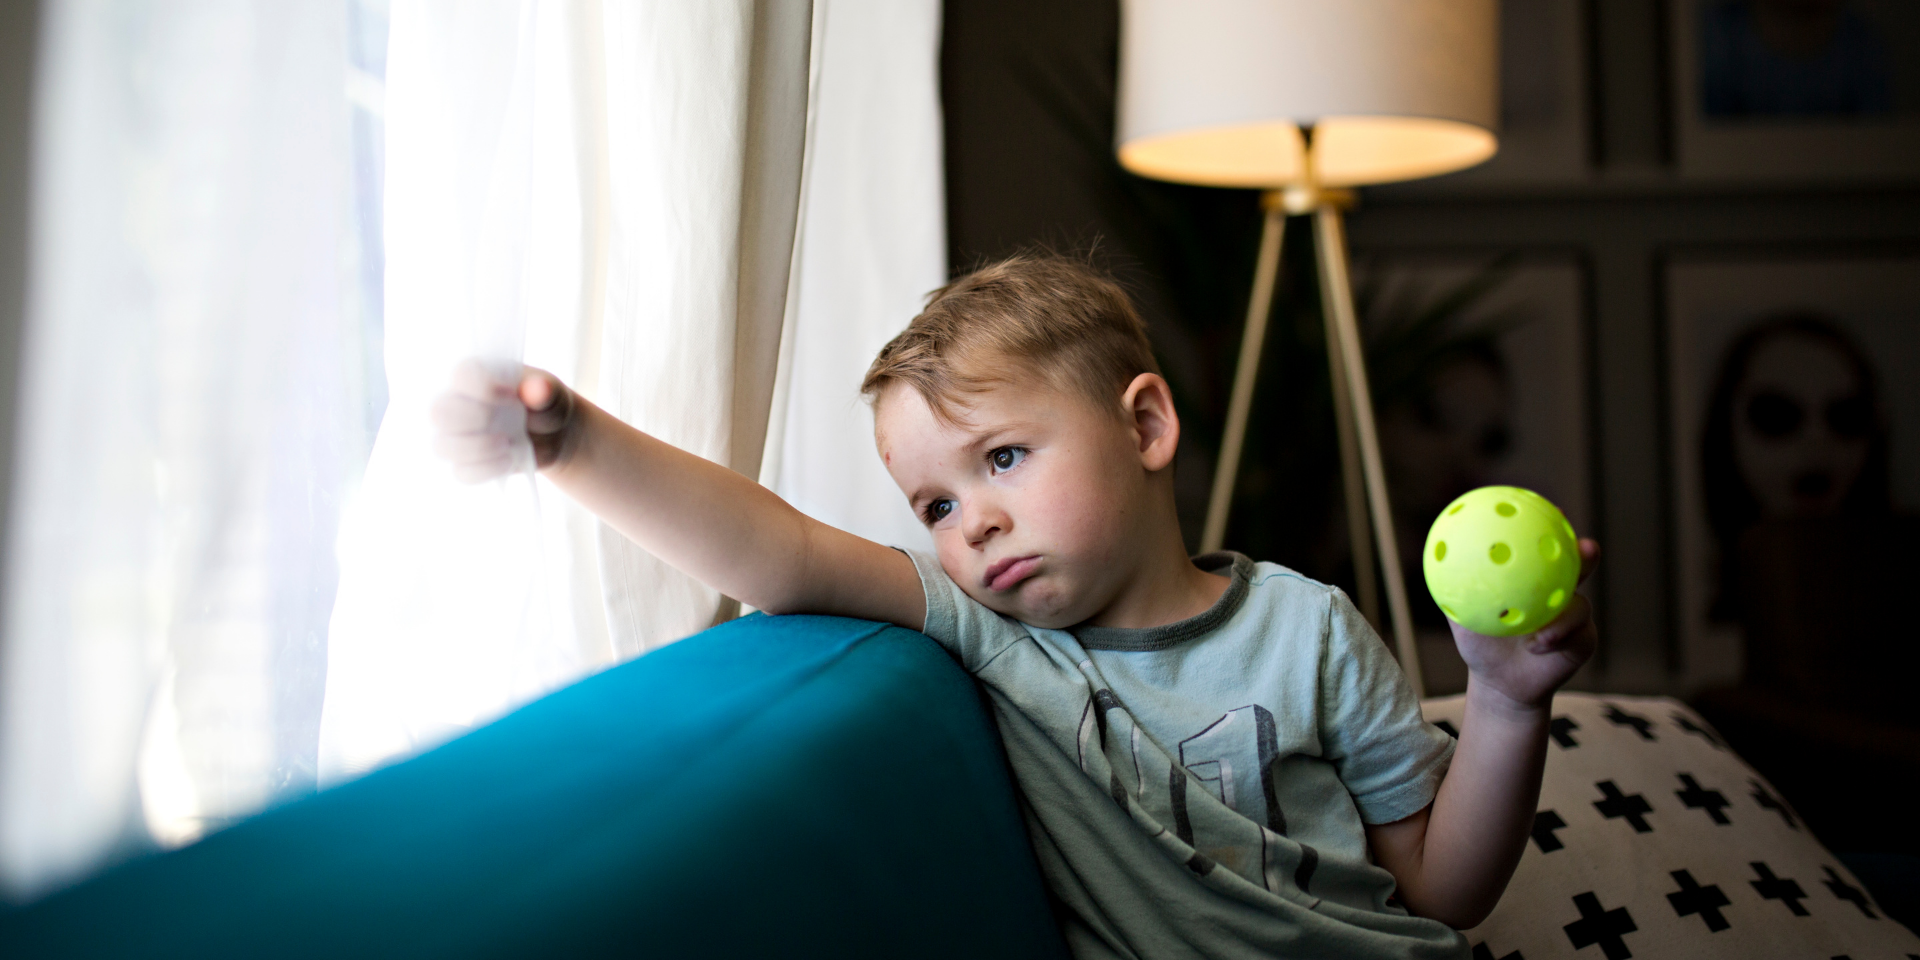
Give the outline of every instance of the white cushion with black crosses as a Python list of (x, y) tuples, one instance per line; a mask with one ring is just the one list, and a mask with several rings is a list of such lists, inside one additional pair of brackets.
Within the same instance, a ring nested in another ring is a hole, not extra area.
[[(1555, 700), (1545, 777), (1532, 838), (1501, 903), (1487, 921), (1466, 933), (1476, 960), (1549, 960), (1553, 958), (1792, 958), (1796, 960), (1920, 960), (1920, 938), (1883, 914), (1858, 881), (1805, 829), (1792, 809), (1692, 711), (1674, 699), (1561, 693)], [(1428, 700), (1423, 706), (1427, 718), (1456, 736), (1464, 708), (1463, 697)]]

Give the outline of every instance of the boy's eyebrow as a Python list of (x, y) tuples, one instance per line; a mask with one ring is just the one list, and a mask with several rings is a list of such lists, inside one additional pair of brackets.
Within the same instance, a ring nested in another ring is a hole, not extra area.
[(909, 504), (917, 513), (921, 503), (932, 496), (928, 486), (923, 486), (917, 488), (908, 495)]
[(1008, 434), (1017, 433), (1035, 428), (1038, 423), (1023, 421), (997, 423), (973, 432), (972, 437), (964, 448), (970, 452), (983, 450), (1000, 445), (996, 442)]

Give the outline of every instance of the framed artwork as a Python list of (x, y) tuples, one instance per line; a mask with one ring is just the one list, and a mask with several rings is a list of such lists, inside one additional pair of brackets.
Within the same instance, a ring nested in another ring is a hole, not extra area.
[[(1896, 536), (1920, 509), (1920, 249), (1883, 251), (1679, 250), (1663, 257), (1676, 614), (1683, 684), (1693, 690), (1739, 681), (1757, 630), (1789, 660), (1796, 630), (1807, 636), (1897, 607), (1884, 597), (1846, 598), (1847, 584), (1875, 581), (1898, 563)], [(1820, 640), (1797, 681), (1867, 651), (1864, 635), (1876, 629), (1864, 621), (1850, 628), (1849, 653)], [(1754, 578), (1781, 569), (1791, 574), (1765, 582)]]
[(1920, 175), (1920, 5), (1907, 0), (1673, 0), (1669, 3), (1672, 117), (1676, 161), (1683, 176), (1722, 180), (1859, 181), (1912, 179)]
[(1381, 443), (1422, 651), (1432, 694), (1464, 690), (1465, 670), (1421, 578), (1420, 549), (1432, 520), (1460, 493), (1486, 484), (1511, 484), (1535, 490), (1557, 503), (1579, 531), (1591, 531), (1595, 519), (1590, 390), (1591, 325), (1588, 266), (1573, 252), (1535, 253), (1521, 256), (1470, 252), (1387, 252), (1367, 256), (1355, 264), (1355, 290), (1366, 337)]

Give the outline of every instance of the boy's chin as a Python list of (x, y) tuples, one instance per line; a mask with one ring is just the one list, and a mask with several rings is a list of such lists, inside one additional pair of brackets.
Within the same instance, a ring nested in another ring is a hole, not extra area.
[(1014, 618), (1024, 624), (1045, 629), (1062, 629), (1076, 625), (1091, 616), (1091, 612), (1080, 612), (1077, 605), (1049, 588), (1053, 585), (1028, 581), (1008, 592), (974, 597), (980, 602), (997, 613)]

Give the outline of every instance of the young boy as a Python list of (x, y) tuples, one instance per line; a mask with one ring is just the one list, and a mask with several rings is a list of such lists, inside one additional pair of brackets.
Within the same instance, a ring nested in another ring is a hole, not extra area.
[[(947, 285), (873, 363), (862, 389), (874, 404), (878, 453), (935, 540), (938, 557), (886, 548), (810, 519), (746, 478), (630, 429), (541, 371), (528, 369), (517, 385), (491, 385), (472, 367), (435, 407), (439, 449), (468, 481), (500, 475), (510, 468), (508, 422), (522, 405), (538, 465), (553, 482), (646, 549), (722, 592), (771, 613), (808, 612), (880, 620), (927, 632), (988, 690), (1019, 789), (1036, 853), (1076, 957), (1465, 957), (1467, 945), (1455, 930), (1479, 923), (1498, 900), (1528, 838), (1541, 778), (1552, 693), (1589, 657), (1598, 639), (1583, 600), (1530, 639), (1494, 639), (1452, 627), (1471, 674), (1459, 744), (1425, 722), (1396, 663), (1342, 593), (1278, 566), (1227, 553), (1188, 559), (1177, 524), (1171, 475), (1180, 424), (1135, 312), (1119, 287), (1072, 261), (1015, 257)], [(1589, 566), (1598, 547), (1580, 543)]]

